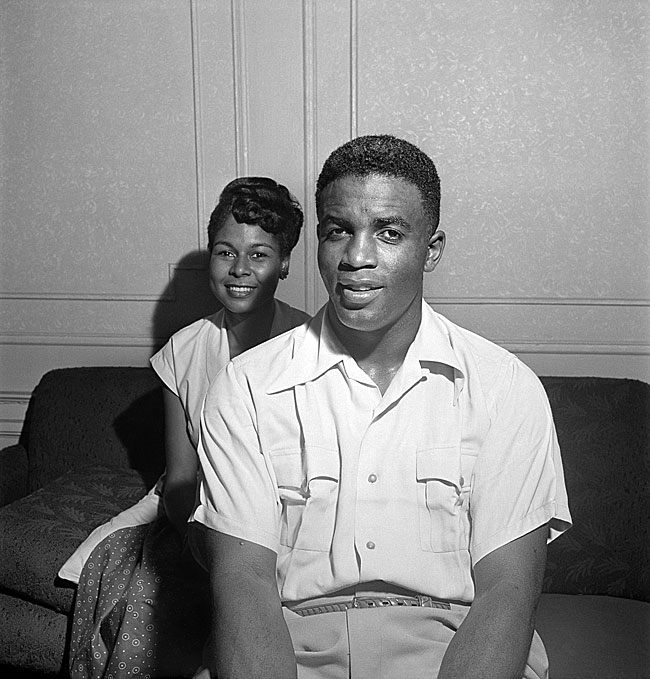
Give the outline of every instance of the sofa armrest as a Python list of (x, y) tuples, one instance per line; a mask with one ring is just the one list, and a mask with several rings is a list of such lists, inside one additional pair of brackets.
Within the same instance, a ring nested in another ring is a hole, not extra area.
[(0, 450), (0, 507), (23, 497), (27, 494), (27, 477), (28, 471), (27, 452), (22, 445), (18, 444)]

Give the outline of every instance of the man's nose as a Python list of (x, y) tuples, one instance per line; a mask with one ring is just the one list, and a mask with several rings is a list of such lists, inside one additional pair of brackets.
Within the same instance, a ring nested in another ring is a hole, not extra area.
[(343, 264), (355, 269), (375, 267), (377, 264), (377, 256), (375, 239), (370, 234), (355, 234), (349, 241), (343, 257)]
[(242, 255), (239, 255), (233, 259), (231, 266), (230, 273), (235, 276), (239, 277), (247, 275), (250, 273), (250, 268), (248, 258)]

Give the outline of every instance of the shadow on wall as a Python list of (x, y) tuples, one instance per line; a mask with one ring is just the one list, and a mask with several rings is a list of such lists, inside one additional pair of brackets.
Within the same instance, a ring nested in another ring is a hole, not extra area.
[(183, 256), (174, 267), (172, 276), (156, 306), (153, 314), (151, 332), (156, 350), (162, 346), (174, 332), (199, 319), (216, 312), (221, 306), (210, 291), (208, 270), (209, 254), (204, 250), (195, 250)]

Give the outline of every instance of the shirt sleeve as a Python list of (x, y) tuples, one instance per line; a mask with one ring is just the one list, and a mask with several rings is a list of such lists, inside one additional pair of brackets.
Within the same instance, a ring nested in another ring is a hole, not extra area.
[(474, 564), (487, 554), (545, 524), (549, 524), (549, 542), (568, 529), (571, 521), (560, 452), (548, 399), (539, 379), (520, 361), (513, 359), (505, 368), (500, 392), (495, 399), (491, 425), (478, 456), (474, 469), (470, 502), (470, 513), (472, 522), (470, 550)]
[(176, 382), (173, 341), (173, 336), (159, 351), (150, 358), (150, 364), (159, 377), (163, 382), (174, 394), (179, 395), (178, 388)]
[(255, 423), (256, 419), (254, 404), (248, 386), (243, 389), (238, 381), (235, 368), (230, 363), (212, 382), (204, 402), (201, 420), (201, 434), (198, 448), (201, 470), (198, 504), (191, 519), (217, 531), (267, 547), (277, 553), (280, 539), (280, 503), (272, 467), (261, 451)]

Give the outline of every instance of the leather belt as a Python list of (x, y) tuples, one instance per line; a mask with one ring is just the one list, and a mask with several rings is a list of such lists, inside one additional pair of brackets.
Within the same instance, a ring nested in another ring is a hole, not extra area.
[(452, 606), (448, 603), (438, 601), (429, 596), (423, 595), (418, 595), (414, 596), (360, 596), (352, 597), (350, 600), (314, 606), (296, 607), (288, 607), (294, 612), (302, 616), (308, 616), (323, 613), (336, 612), (340, 612), (352, 609), (364, 609), (384, 607), (421, 607), (436, 608), (450, 610)]

